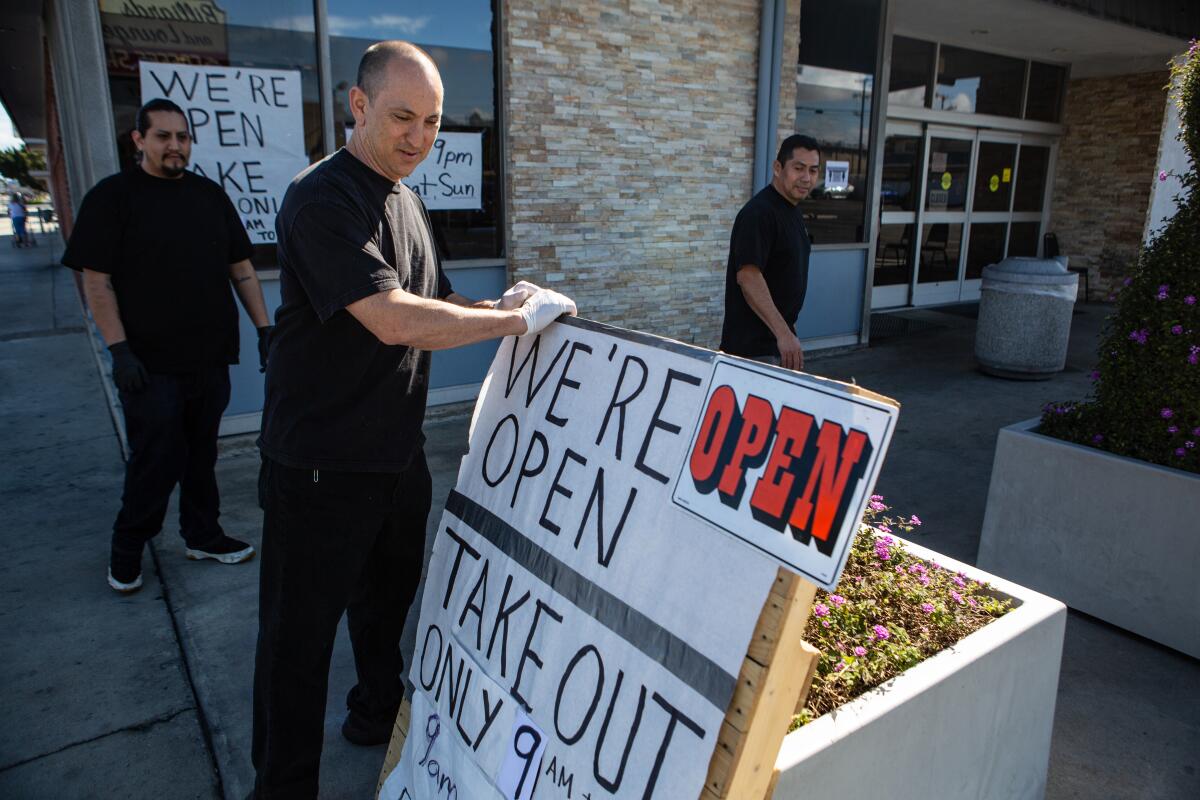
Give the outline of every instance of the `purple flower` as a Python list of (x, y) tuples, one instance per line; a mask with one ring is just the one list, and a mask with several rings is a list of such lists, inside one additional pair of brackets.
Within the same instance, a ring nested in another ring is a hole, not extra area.
[(1182, 457), (1186, 454), (1186, 450), (1182, 447), (1178, 447), (1174, 452), (1177, 457)]
[(1167, 433), (1173, 434), (1177, 433), (1179, 429), (1176, 425), (1170, 425), (1167, 429)]
[(1164, 171), (1160, 171), (1158, 177), (1159, 181), (1162, 182), (1166, 181), (1167, 177), (1167, 173)]
[(904, 572), (903, 566), (897, 565), (895, 567), (895, 572), (902, 575)]
[(887, 506), (881, 502), (875, 501), (870, 501), (868, 506), (871, 510), (876, 511), (881, 511), (886, 510)]
[(1092, 438), (1092, 442), (1097, 445), (1103, 442), (1104, 438), (1102, 434), (1096, 433)]
[[(893, 532), (890, 526), (885, 523), (881, 523), (876, 526), (876, 530), (884, 534), (889, 534)], [(885, 544), (891, 544), (891, 539), (885, 536), (880, 540)]]
[(952, 582), (956, 585), (960, 587), (965, 587), (966, 584), (964, 579), (960, 575), (956, 575), (952, 578)]
[(1189, 363), (1194, 365), (1200, 362), (1200, 346), (1192, 345), (1190, 347), (1189, 354), (1187, 359)]
[(928, 586), (930, 583), (930, 577), (923, 575), (918, 579), (919, 583), (923, 586)]
[(1160, 414), (1163, 419), (1168, 419), (1172, 418), (1174, 414), (1173, 410), (1167, 407), (1161, 408)]
[(915, 563), (909, 566), (909, 572), (913, 574), (924, 575), (927, 571), (925, 567), (919, 563)]
[(1100, 378), (1100, 372), (1097, 370), (1092, 370), (1089, 376), (1091, 381), (1098, 381)]
[(1169, 290), (1169, 285), (1161, 285), (1158, 287), (1158, 291), (1156, 295), (1156, 299), (1161, 301), (1167, 299)]
[(890, 634), (887, 628), (881, 625), (875, 625), (873, 628), (874, 638), (882, 641), (890, 638)]
[(883, 496), (876, 494), (870, 497), (871, 502), (883, 502), (884, 498)]
[(1196, 304), (1197, 300), (1194, 295), (1189, 295), (1184, 298), (1185, 305), (1193, 306)]
[(1200, 437), (1200, 427), (1199, 427), (1192, 429), (1192, 435), (1195, 436)]
[(833, 672), (840, 672), (844, 670), (846, 666), (844, 662), (839, 662), (833, 666)]
[(845, 602), (845, 598), (837, 594), (832, 594), (829, 599), (834, 606), (840, 608)]
[(1149, 333), (1147, 329), (1138, 329), (1131, 332), (1128, 338), (1140, 345), (1146, 344)]
[(828, 620), (822, 620), (821, 623), (823, 627), (827, 628), (831, 627), (831, 622)]
[(1195, 447), (1195, 442), (1191, 440), (1184, 441), (1184, 448), (1191, 449)]
[(915, 514), (910, 517), (910, 524), (915, 527), (919, 526), (923, 524), (919, 517)]
[(955, 591), (951, 590), (950, 593), (951, 598), (957, 603), (961, 604), (965, 603), (962, 595)]
[(978, 604), (974, 597), (968, 597), (967, 602), (970, 607), (974, 608), (978, 607)]
[(860, 645), (853, 648), (853, 652), (856, 657), (861, 657), (865, 656), (867, 652), (866, 648)]
[(924, 613), (929, 614), (933, 613), (935, 607), (930, 603), (927, 602), (922, 604), (921, 608)]
[(818, 617), (826, 617), (829, 613), (829, 607), (820, 603), (816, 603), (813, 608), (813, 613)]
[(1122, 280), (1123, 286), (1127, 287), (1131, 285), (1132, 281), (1132, 277), (1127, 277)]
[(1177, 324), (1171, 327), (1171, 333), (1174, 335), (1181, 335), (1183, 332), (1183, 325)]

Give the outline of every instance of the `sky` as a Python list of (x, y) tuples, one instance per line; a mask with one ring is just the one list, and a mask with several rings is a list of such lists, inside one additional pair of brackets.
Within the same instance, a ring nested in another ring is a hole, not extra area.
[[(409, 0), (403, 4), (382, 0), (328, 0), (328, 17), (331, 35), (376, 40), (390, 38), (402, 38), (421, 44), (484, 50), (491, 50), (491, 5), (485, 0)], [(311, 5), (293, 0), (278, 0), (268, 3), (229, 3), (229, 24), (260, 25), (306, 31), (314, 29)]]
[(0, 104), (0, 150), (7, 149), (20, 146), (23, 142), (15, 133), (12, 122), (3, 104)]

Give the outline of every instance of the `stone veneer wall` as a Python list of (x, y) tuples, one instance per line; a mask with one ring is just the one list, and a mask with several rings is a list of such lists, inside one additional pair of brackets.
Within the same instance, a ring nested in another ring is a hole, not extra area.
[[(503, 0), (503, 99), (506, 122), (506, 195), (507, 249), (510, 277), (561, 289), (575, 298), (582, 316), (711, 347), (718, 345), (723, 311), (724, 272), (732, 221), (752, 189), (760, 0), (709, 3), (698, 0), (581, 0), (577, 3), (550, 4), (531, 0)], [(789, 11), (789, 26), (798, 31), (799, 0), (791, 0)], [(781, 99), (784, 110), (794, 105), (794, 89)], [(784, 68), (782, 85), (794, 84), (794, 72)], [(792, 41), (790, 62), (794, 64), (797, 43)]]
[(1167, 72), (1161, 72), (1070, 80), (1063, 119), (1065, 128), (1058, 153), (1051, 220), (1047, 231), (1056, 232), (1062, 252), (1070, 256), (1072, 266), (1088, 267), (1093, 299), (1101, 299), (1111, 292), (1137, 261), (1149, 209), (1166, 98)]

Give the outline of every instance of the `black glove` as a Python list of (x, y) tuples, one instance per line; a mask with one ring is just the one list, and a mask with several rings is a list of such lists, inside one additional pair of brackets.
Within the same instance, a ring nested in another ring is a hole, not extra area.
[(261, 327), (257, 328), (258, 342), (258, 351), (260, 363), (260, 373), (265, 373), (268, 359), (270, 342), (274, 327), (273, 325), (266, 325)]
[(114, 382), (120, 391), (130, 393), (137, 393), (143, 391), (148, 383), (149, 377), (144, 366), (131, 349), (127, 341), (123, 341), (112, 345), (108, 348), (111, 354), (113, 363), (112, 373)]

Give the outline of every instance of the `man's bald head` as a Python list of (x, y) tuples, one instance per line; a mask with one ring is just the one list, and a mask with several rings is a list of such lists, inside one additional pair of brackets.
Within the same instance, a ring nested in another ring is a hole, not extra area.
[(398, 66), (408, 66), (428, 71), (440, 77), (436, 65), (431, 56), (420, 48), (408, 42), (399, 40), (377, 42), (366, 49), (360, 61), (356, 81), (356, 85), (364, 91), (369, 99), (373, 100), (386, 79), (389, 68), (394, 64)]

